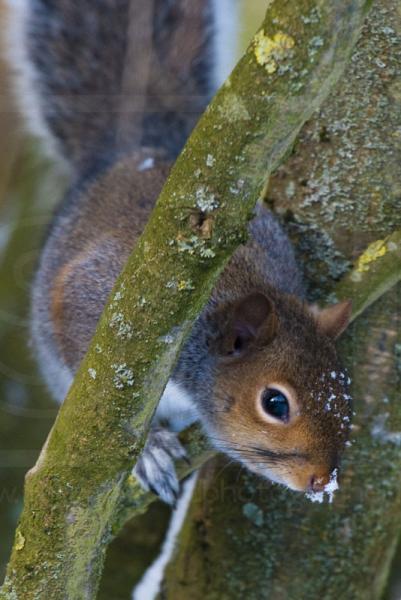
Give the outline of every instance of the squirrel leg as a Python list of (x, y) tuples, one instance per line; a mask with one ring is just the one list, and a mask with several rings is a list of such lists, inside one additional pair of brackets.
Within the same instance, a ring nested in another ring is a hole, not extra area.
[(158, 427), (154, 427), (149, 432), (146, 444), (132, 472), (144, 489), (152, 491), (159, 496), (161, 500), (171, 505), (175, 505), (179, 492), (179, 482), (176, 474), (174, 462), (175, 460), (187, 458), (186, 451), (180, 443), (176, 433), (164, 428)]

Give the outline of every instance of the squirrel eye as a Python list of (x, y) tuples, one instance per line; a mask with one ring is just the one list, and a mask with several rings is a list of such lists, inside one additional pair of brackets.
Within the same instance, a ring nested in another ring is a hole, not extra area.
[(288, 401), (286, 397), (283, 393), (278, 390), (270, 388), (264, 390), (261, 398), (261, 402), (263, 410), (269, 415), (281, 421), (286, 422), (289, 420), (289, 405)]

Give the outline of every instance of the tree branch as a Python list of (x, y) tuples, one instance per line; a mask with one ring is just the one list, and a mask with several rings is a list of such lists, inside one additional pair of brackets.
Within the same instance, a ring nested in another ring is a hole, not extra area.
[(336, 289), (336, 295), (338, 299), (351, 298), (353, 303), (352, 321), (361, 314), (372, 304), (393, 287), (401, 280), (401, 231), (398, 230), (384, 238), (371, 243), (361, 255), (356, 262), (355, 268), (343, 279)]

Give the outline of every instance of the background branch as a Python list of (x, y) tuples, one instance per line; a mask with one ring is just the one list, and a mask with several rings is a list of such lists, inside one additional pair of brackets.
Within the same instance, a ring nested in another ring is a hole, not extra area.
[(371, 243), (356, 261), (356, 266), (341, 282), (336, 289), (336, 294), (339, 299), (352, 298), (353, 304), (352, 321), (401, 280), (401, 231), (397, 230), (383, 239), (377, 240)]

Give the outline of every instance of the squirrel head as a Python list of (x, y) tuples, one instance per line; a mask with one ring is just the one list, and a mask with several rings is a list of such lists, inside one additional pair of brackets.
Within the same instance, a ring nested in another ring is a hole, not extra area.
[(218, 448), (245, 464), (253, 472), (298, 491), (321, 492), (333, 480), (349, 433), (352, 410), (348, 387), (350, 380), (338, 360), (334, 342), (346, 327), (351, 316), (351, 302), (345, 301), (322, 310), (308, 305), (297, 298), (273, 291), (267, 295), (256, 290), (235, 303), (227, 303), (214, 314), (217, 334), (211, 345), (217, 361), (213, 393), (215, 404), (210, 423), (210, 433)]

